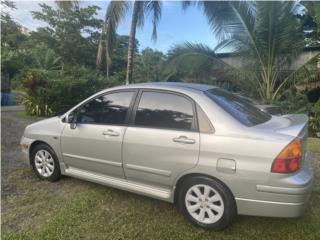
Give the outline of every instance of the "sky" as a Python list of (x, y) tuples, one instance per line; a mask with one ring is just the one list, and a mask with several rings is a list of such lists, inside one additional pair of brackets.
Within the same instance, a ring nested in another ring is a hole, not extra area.
[[(147, 17), (143, 29), (138, 29), (136, 37), (140, 44), (140, 50), (148, 47), (166, 52), (174, 45), (183, 43), (187, 41), (195, 43), (202, 43), (214, 48), (217, 42), (205, 18), (200, 10), (194, 7), (192, 7), (184, 11), (181, 8), (181, 2), (177, 1), (163, 1), (162, 17), (158, 29), (158, 37), (156, 42), (151, 40), (152, 27), (151, 18)], [(30, 30), (34, 30), (45, 25), (40, 21), (32, 19), (31, 11), (35, 11), (40, 10), (39, 3), (45, 3), (51, 6), (54, 6), (54, 1), (29, 1), (22, 0), (18, 1), (14, 1), (17, 9), (10, 11), (11, 16), (19, 23)], [(80, 1), (80, 6), (85, 7), (89, 5), (95, 5), (101, 8), (98, 12), (97, 18), (103, 19), (109, 1)], [(118, 28), (118, 34), (124, 35), (128, 35), (130, 31), (130, 11), (128, 15)]]

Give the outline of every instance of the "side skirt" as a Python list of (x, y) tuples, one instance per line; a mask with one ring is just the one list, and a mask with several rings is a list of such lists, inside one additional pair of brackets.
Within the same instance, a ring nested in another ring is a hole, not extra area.
[(75, 168), (71, 167), (65, 168), (64, 174), (73, 177), (89, 181), (108, 186), (135, 193), (151, 197), (169, 202), (173, 202), (172, 190), (168, 189), (160, 188), (135, 182), (129, 181), (125, 179), (121, 179), (107, 176)]

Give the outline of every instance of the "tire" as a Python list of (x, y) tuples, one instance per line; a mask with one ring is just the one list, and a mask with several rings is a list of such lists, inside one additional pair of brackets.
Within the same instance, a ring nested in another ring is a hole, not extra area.
[(200, 176), (198, 177), (193, 177), (184, 181), (178, 192), (178, 207), (189, 221), (196, 226), (201, 227), (206, 229), (221, 230), (230, 225), (236, 214), (236, 206), (234, 198), (230, 190), (221, 182), (208, 177)]
[(51, 147), (46, 144), (41, 143), (35, 146), (30, 155), (30, 162), (35, 173), (40, 179), (45, 180), (52, 182), (59, 180), (61, 176), (61, 173), (58, 159), (55, 153)]

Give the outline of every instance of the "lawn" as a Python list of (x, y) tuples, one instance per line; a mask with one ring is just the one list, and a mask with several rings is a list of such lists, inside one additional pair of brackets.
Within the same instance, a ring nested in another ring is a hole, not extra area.
[(308, 151), (312, 152), (316, 152), (320, 153), (320, 138), (308, 138), (308, 142), (307, 147), (308, 145)]
[(317, 169), (317, 177), (308, 209), (305, 215), (298, 219), (284, 219), (241, 216), (237, 217), (233, 225), (225, 230), (218, 232), (203, 230), (192, 226), (183, 218), (171, 204), (114, 189), (69, 178), (65, 178), (55, 184), (37, 180), (29, 168), (25, 168), (12, 174), (9, 180), (16, 183), (16, 191), (21, 193), (8, 200), (6, 208), (12, 211), (2, 211), (2, 223), (3, 239), (137, 239), (261, 239), (318, 239), (320, 232), (320, 208), (319, 163)]
[(2, 212), (2, 223), (3, 239), (137, 239), (250, 239), (317, 239), (320, 235), (320, 187), (319, 183), (320, 169), (319, 158), (316, 163), (316, 179), (308, 210), (303, 217), (296, 219), (265, 218), (244, 216), (237, 217), (233, 225), (225, 230), (218, 232), (202, 230), (191, 225), (185, 220), (171, 204), (99, 185), (65, 177), (57, 183), (50, 183), (38, 180), (28, 167), (15, 171), (11, 175), (8, 181), (15, 185), (15, 190), (18, 194), (9, 199), (5, 208), (10, 210)]
[[(301, 218), (293, 219), (268, 218), (244, 216), (238, 216), (230, 227), (220, 232), (204, 230), (195, 227), (188, 223), (172, 204), (99, 185), (67, 177), (63, 177), (60, 181), (53, 183), (38, 180), (29, 167), (23, 166), (16, 166), (8, 164), (2, 170), (2, 200), (1, 204), (2, 210), (1, 214), (2, 222), (2, 239), (109, 239), (193, 239), (217, 239), (221, 240), (234, 239), (257, 239), (261, 240), (286, 239), (319, 239), (320, 233), (320, 154), (314, 154), (315, 180), (312, 195), (305, 215)], [(309, 151), (319, 151), (319, 139), (309, 139)], [(9, 162), (20, 161), (14, 160), (14, 154), (2, 154)], [(7, 125), (14, 123), (16, 116), (10, 120), (2, 122)], [(6, 151), (11, 148), (9, 143), (4, 142)]]

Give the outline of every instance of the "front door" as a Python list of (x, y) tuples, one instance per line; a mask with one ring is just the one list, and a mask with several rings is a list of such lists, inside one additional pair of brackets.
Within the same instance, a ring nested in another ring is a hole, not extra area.
[(169, 92), (144, 90), (140, 95), (140, 99), (134, 110), (132, 124), (126, 131), (123, 144), (123, 159), (125, 174), (128, 180), (130, 180), (160, 187), (170, 187), (177, 176), (186, 170), (196, 166), (198, 160), (199, 150), (199, 132), (197, 129), (195, 109), (193, 101), (185, 96)]
[(121, 92), (113, 92), (104, 94), (89, 101), (75, 110), (77, 117), (76, 129), (72, 129), (67, 125), (64, 129), (61, 138), (61, 147), (64, 160), (68, 168), (69, 167), (115, 177), (124, 177), (122, 165), (122, 158), (121, 154), (122, 142), (126, 129), (126, 124), (128, 117), (130, 105), (135, 91), (123, 91)]

